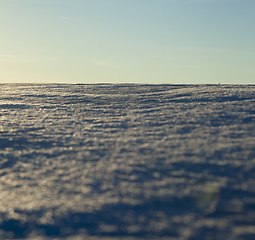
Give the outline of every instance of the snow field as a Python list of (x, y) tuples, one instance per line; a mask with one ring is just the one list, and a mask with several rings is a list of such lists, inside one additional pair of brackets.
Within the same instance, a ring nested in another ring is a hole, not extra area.
[(2, 84), (0, 90), (0, 227), (0, 238), (63, 239), (168, 239), (173, 240), (224, 239), (255, 239), (255, 86), (251, 85), (139, 85), (131, 84), (115, 85), (109, 84), (87, 85), (41, 84)]

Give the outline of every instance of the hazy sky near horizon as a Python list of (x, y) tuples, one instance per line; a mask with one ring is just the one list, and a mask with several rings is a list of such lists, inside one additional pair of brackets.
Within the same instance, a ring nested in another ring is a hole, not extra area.
[(184, 83), (188, 84), (205, 83), (255, 83), (255, 0), (249, 0), (95, 0), (1, 0), (0, 5), (0, 82), (14, 82), (99, 83)]

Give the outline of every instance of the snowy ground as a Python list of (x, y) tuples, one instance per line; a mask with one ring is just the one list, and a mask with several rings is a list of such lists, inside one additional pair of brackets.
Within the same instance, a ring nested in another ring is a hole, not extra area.
[(61, 85), (1, 84), (0, 90), (0, 238), (63, 239), (124, 239), (219, 240), (255, 240), (255, 86), (237, 85)]

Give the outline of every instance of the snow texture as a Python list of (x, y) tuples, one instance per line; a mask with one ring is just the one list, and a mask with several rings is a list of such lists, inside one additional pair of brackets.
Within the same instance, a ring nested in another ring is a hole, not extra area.
[(137, 85), (133, 84), (113, 85), (109, 84), (87, 85), (41, 84), (0, 84), (0, 239), (7, 239), (108, 239), (118, 239), (223, 240), (250, 240), (255, 238), (255, 86), (251, 85)]

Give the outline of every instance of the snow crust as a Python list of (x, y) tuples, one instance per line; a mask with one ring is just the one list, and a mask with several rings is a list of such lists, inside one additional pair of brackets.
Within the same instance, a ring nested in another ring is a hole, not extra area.
[(0, 239), (18, 239), (149, 239), (194, 240), (211, 239), (224, 240), (255, 239), (255, 86), (251, 85), (137, 85), (133, 84), (113, 85), (109, 84), (87, 85), (39, 84), (1, 84), (0, 90)]

